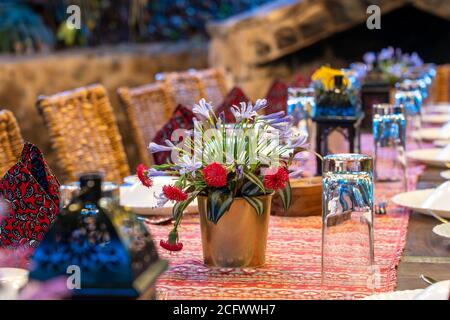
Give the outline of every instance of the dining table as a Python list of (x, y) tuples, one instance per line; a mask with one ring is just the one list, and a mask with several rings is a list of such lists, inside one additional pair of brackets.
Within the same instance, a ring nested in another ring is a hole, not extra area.
[[(222, 269), (209, 267), (203, 264), (198, 219), (195, 215), (187, 215), (182, 226), (181, 238), (185, 245), (181, 253), (170, 254), (159, 248), (162, 258), (169, 260), (169, 270), (157, 281), (158, 299), (349, 299), (360, 299), (370, 296), (371, 292), (359, 284), (351, 285), (338, 281), (331, 287), (324, 290), (320, 284), (321, 275), (320, 271), (321, 217), (283, 217), (271, 216), (268, 244), (267, 263), (262, 268)], [(387, 215), (375, 213), (375, 260), (380, 273), (379, 285), (373, 293), (382, 294), (400, 290), (421, 289), (428, 285), (419, 277), (423, 274), (437, 280), (450, 280), (450, 240), (435, 235), (431, 229), (440, 222), (432, 217), (395, 205), (390, 199), (402, 191), (401, 184), (392, 185), (375, 182), (374, 204), (387, 201)], [(429, 168), (415, 161), (408, 161), (408, 190), (435, 187), (445, 181), (438, 174), (443, 170)], [(155, 240), (164, 239), (170, 227), (147, 225)], [(372, 154), (373, 138), (370, 133), (363, 133), (362, 138), (362, 153)], [(307, 161), (305, 169), (313, 175), (316, 171), (315, 161)], [(335, 274), (338, 279), (352, 277), (351, 271), (345, 271)]]
[[(433, 217), (412, 211), (410, 215), (407, 232), (406, 243), (397, 271), (397, 286), (396, 290), (410, 290), (428, 287), (427, 283), (420, 279), (420, 275), (423, 274), (437, 280), (445, 280), (450, 279), (450, 239), (438, 236), (432, 232), (433, 226), (442, 223)], [(419, 189), (433, 188), (446, 181), (440, 176), (440, 172), (444, 169), (428, 167), (419, 176), (416, 188)]]

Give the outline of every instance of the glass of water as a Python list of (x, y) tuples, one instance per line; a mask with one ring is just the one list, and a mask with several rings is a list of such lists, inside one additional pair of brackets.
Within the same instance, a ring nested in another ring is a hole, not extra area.
[(405, 192), (407, 188), (406, 167), (406, 122), (403, 105), (379, 104), (373, 105), (373, 127), (375, 168), (374, 173), (376, 181), (383, 182), (393, 182), (402, 181)]
[(334, 298), (328, 294), (336, 286), (345, 286), (362, 289), (368, 294), (373, 294), (376, 284), (374, 257), (373, 222), (373, 159), (369, 156), (358, 154), (337, 154), (325, 156), (323, 163), (323, 190), (322, 243), (322, 299)]

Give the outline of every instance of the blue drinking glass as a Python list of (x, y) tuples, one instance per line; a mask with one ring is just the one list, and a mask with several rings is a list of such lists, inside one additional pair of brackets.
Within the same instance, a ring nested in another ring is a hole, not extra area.
[(312, 123), (311, 118), (315, 111), (316, 106), (315, 99), (315, 93), (313, 88), (305, 87), (289, 87), (288, 90), (288, 96), (287, 107), (288, 115), (291, 115), (294, 119), (294, 126), (298, 127), (299, 130), (304, 132), (310, 136), (312, 128), (311, 129)]
[[(402, 82), (397, 84), (394, 95), (396, 105), (403, 105), (405, 114), (407, 121), (407, 138), (412, 142), (413, 138), (412, 131), (419, 131), (422, 126), (421, 111), (423, 99), (420, 89), (412, 84), (410, 80), (406, 80)], [(420, 147), (421, 143), (420, 138), (416, 138), (416, 142)], [(416, 136), (416, 137), (420, 137), (420, 134)]]
[(385, 182), (391, 182), (402, 181), (405, 192), (407, 187), (406, 172), (406, 122), (403, 105), (379, 104), (373, 105), (373, 126), (374, 148), (374, 173), (376, 181)]
[(358, 154), (337, 154), (324, 157), (323, 166), (323, 194), (322, 237), (322, 297), (325, 299), (334, 298), (328, 294), (336, 286), (343, 286), (364, 288), (367, 293), (373, 293), (377, 285), (377, 275), (374, 260), (373, 215), (373, 159), (369, 156)]
[(420, 88), (414, 83), (410, 80), (404, 80), (403, 82), (396, 84), (395, 97), (395, 105), (403, 105), (405, 112), (407, 116), (413, 116), (420, 115), (423, 98), (421, 92)]

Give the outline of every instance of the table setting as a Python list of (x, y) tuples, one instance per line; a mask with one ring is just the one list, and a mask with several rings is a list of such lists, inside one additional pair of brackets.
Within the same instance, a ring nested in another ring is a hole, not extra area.
[[(450, 142), (450, 104), (435, 104), (429, 101), (429, 91), (434, 78), (434, 65), (424, 65), (415, 55), (388, 48), (377, 54), (365, 56), (366, 65), (354, 64), (342, 70), (323, 65), (313, 73), (309, 85), (295, 87), (276, 82), (267, 97), (252, 101), (238, 88), (233, 89), (223, 104), (216, 105), (202, 97), (191, 106), (178, 105), (169, 120), (147, 144), (154, 162), (148, 165), (142, 163), (119, 181), (108, 181), (104, 172), (83, 172), (77, 180), (60, 183), (47, 164), (41, 150), (25, 142), (20, 160), (10, 168), (1, 180), (0, 271), (0, 299), (142, 299), (165, 300), (448, 300), (450, 296), (450, 277), (445, 272), (430, 276), (425, 268), (412, 274), (423, 286), (407, 289), (398, 285), (403, 281), (403, 266), (410, 261), (440, 261), (435, 264), (446, 265), (448, 256), (428, 256), (426, 249), (417, 254), (411, 243), (422, 241), (411, 232), (411, 223), (427, 218), (427, 230), (420, 236), (433, 237), (432, 248), (444, 253), (450, 242), (450, 169)], [(364, 119), (369, 116), (360, 96), (364, 82), (375, 76), (394, 81), (391, 100), (370, 104), (370, 128), (365, 128)], [(431, 167), (437, 177), (425, 189), (421, 184)], [(342, 135), (340, 143), (333, 143), (333, 132)], [(333, 146), (344, 151), (331, 153)]]

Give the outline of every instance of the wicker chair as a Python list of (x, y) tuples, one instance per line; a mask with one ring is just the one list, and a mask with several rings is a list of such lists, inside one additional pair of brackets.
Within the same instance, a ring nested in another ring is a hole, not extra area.
[(206, 97), (205, 90), (200, 79), (196, 73), (196, 71), (186, 71), (184, 72), (178, 72), (162, 73), (157, 76), (157, 80), (162, 80), (171, 94), (175, 106), (176, 105), (181, 104), (187, 108), (191, 110), (196, 103), (202, 98)]
[(168, 91), (162, 83), (154, 83), (148, 85), (132, 88), (119, 88), (118, 93), (124, 107), (133, 131), (141, 162), (148, 166), (153, 163), (153, 158), (147, 148), (148, 143), (152, 141), (157, 133), (170, 118), (174, 108), (173, 102)]
[(434, 87), (432, 91), (432, 99), (436, 102), (450, 102), (450, 64), (445, 65), (441, 65), (437, 66), (437, 71), (436, 78), (434, 82)]
[(9, 168), (13, 166), (18, 160), (22, 151), (24, 142), (17, 122), (12, 112), (8, 110), (0, 110), (0, 174), (3, 176)]
[(103, 172), (106, 181), (121, 182), (123, 178), (129, 174), (129, 168), (114, 114), (104, 87), (99, 84), (60, 93), (47, 97), (39, 97), (37, 104), (38, 109), (42, 115), (49, 130), (52, 145), (57, 153), (58, 160), (65, 174), (66, 181), (75, 181), (79, 174), (88, 172), (97, 171)]
[(212, 102), (214, 106), (219, 106), (222, 102), (227, 93), (226, 81), (224, 73), (222, 69), (215, 68), (211, 69), (198, 70), (196, 73), (200, 80), (204, 89), (207, 100)]

